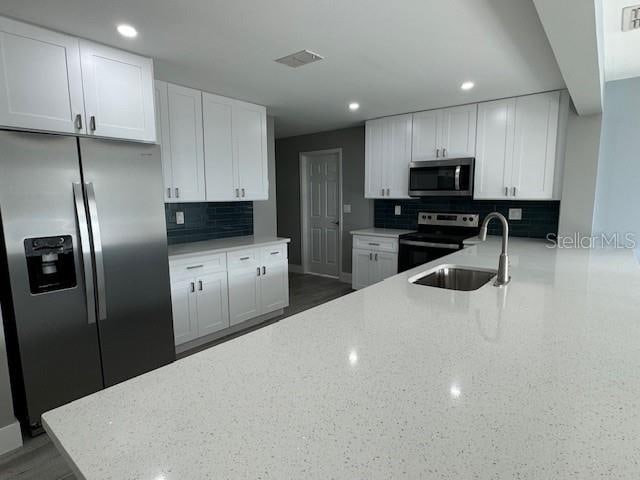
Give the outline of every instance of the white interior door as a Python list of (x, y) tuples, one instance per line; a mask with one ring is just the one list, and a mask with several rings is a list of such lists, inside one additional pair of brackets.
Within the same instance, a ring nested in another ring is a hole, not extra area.
[(80, 44), (82, 75), (86, 113), (88, 124), (88, 133), (100, 136), (154, 142), (156, 142), (153, 82), (153, 64), (151, 59), (143, 57), (102, 45), (82, 40)]
[(262, 314), (267, 313), (284, 308), (289, 305), (288, 282), (288, 265), (284, 262), (278, 262), (266, 265), (262, 268), (264, 273), (261, 277), (261, 298)]
[[(72, 133), (85, 133), (84, 110), (78, 39), (4, 18), (0, 18), (0, 125), (22, 128)], [(75, 122), (79, 114), (81, 121)]]
[(210, 334), (230, 326), (229, 318), (227, 278), (227, 272), (219, 272), (200, 276), (197, 280), (196, 292), (197, 304), (198, 336), (202, 336)]
[(257, 316), (261, 314), (260, 301), (260, 278), (257, 272), (258, 266), (250, 266), (252, 267), (240, 268), (228, 271), (229, 305), (230, 326), (232, 326)]
[(195, 296), (195, 280), (189, 279), (187, 280), (171, 281), (171, 295), (174, 331), (175, 344), (178, 345), (194, 339), (197, 335), (196, 316), (197, 318)]
[(328, 153), (315, 153), (306, 155), (307, 168), (306, 203), (307, 232), (306, 265), (308, 273), (338, 277), (340, 272), (339, 265), (340, 233), (339, 223), (340, 219), (340, 155), (337, 151)]
[(236, 187), (240, 189), (241, 200), (268, 200), (268, 164), (266, 138), (266, 108), (256, 105), (235, 101), (233, 107), (232, 127), (235, 151), (234, 160), (236, 183)]
[(233, 100), (223, 97), (203, 92), (203, 121), (206, 191), (206, 201), (228, 201), (240, 199), (240, 191), (236, 184), (234, 176), (233, 161), (232, 112)]

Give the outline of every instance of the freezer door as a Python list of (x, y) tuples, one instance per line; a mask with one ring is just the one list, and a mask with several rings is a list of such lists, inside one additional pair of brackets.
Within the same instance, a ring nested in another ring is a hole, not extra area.
[[(76, 138), (43, 134), (0, 131), (0, 212), (10, 286), (1, 286), (4, 317), (16, 407), (19, 416), (29, 424), (38, 424), (41, 413), (101, 389), (103, 385), (96, 323), (94, 319), (91, 261), (82, 196), (80, 170)], [(74, 183), (80, 195), (78, 205), (74, 193)], [(86, 277), (83, 264), (88, 267)]]
[(159, 146), (83, 138), (79, 142), (95, 262), (98, 321), (105, 385), (109, 386), (169, 363), (175, 359), (171, 306), (162, 170)]

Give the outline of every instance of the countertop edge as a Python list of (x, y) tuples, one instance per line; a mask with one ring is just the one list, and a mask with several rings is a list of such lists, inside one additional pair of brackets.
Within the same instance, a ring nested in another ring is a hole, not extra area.
[[(173, 253), (169, 251), (168, 254), (169, 260), (176, 260), (186, 258), (196, 257), (205, 254), (220, 253), (241, 250), (249, 248), (254, 248), (291, 242), (291, 238), (278, 237), (270, 240), (266, 239), (263, 241), (259, 240), (253, 243), (249, 243), (229, 246), (209, 247), (203, 245), (201, 249), (197, 249), (193, 251)], [(229, 237), (229, 239), (236, 238), (240, 238), (238, 237)]]

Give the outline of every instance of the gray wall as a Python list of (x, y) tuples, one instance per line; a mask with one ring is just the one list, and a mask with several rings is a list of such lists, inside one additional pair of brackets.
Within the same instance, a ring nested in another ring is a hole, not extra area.
[(0, 311), (0, 454), (5, 453), (21, 446), (22, 440), (19, 426), (14, 416), (13, 402), (9, 377), (7, 356), (2, 317), (2, 313)]
[(267, 137), (268, 159), (269, 197), (268, 201), (258, 201), (254, 202), (253, 207), (254, 235), (259, 236), (275, 236), (277, 233), (276, 196), (276, 172), (274, 126), (274, 118), (268, 115), (267, 120)]
[(596, 203), (593, 226), (596, 233), (622, 233), (633, 232), (636, 236), (636, 241), (640, 240), (640, 159), (638, 140), (640, 133), (640, 77), (606, 83), (602, 125), (602, 133), (596, 195)]
[(343, 213), (342, 260), (342, 272), (351, 273), (351, 236), (349, 232), (354, 229), (369, 227), (373, 225), (373, 201), (364, 198), (364, 160), (365, 130), (363, 126), (280, 139), (275, 141), (277, 197), (277, 217), (278, 235), (292, 238), (289, 253), (289, 263), (301, 265), (300, 177), (299, 154), (303, 152), (336, 148), (342, 148), (343, 199), (342, 204), (351, 204), (351, 213)]

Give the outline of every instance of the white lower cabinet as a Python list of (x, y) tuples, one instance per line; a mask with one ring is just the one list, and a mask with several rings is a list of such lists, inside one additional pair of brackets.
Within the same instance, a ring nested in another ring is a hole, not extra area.
[(184, 260), (170, 261), (172, 302), (175, 343), (179, 345), (202, 338), (259, 316), (279, 310), (289, 305), (287, 248), (285, 243), (212, 254), (207, 253)]
[(353, 236), (353, 243), (354, 247), (352, 257), (352, 288), (356, 290), (361, 289), (390, 277), (397, 273), (398, 256), (398, 240), (389, 238), (380, 238), (358, 235)]

